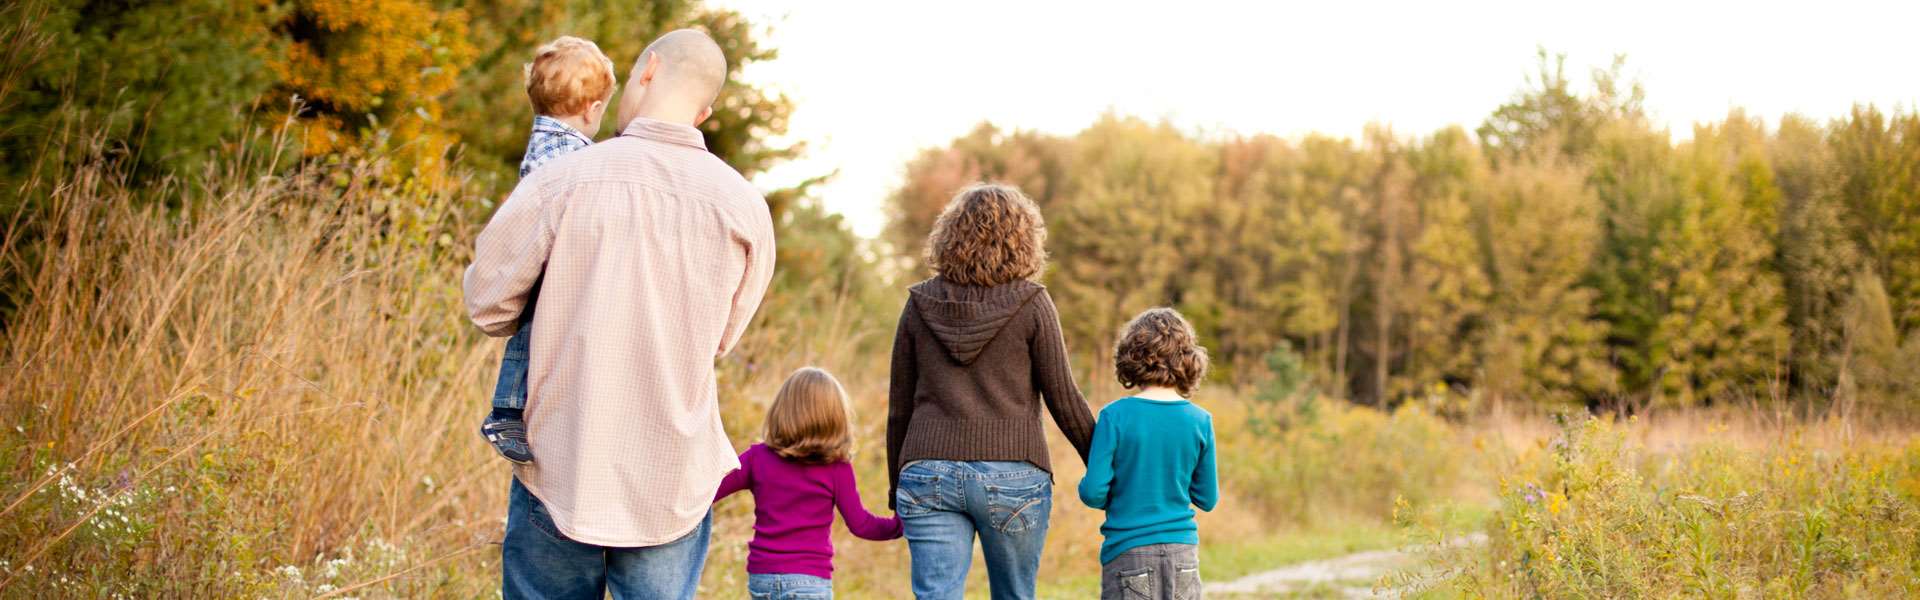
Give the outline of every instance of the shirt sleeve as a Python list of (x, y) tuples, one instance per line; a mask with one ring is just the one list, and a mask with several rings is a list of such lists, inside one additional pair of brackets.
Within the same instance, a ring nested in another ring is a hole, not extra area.
[(739, 456), (740, 467), (728, 473), (723, 479), (712, 501), (716, 503), (734, 493), (750, 488), (752, 484), (750, 455), (754, 450), (750, 448)]
[(1201, 510), (1211, 512), (1217, 505), (1219, 497), (1214, 432), (1210, 416), (1203, 421), (1203, 448), (1194, 472), (1189, 492), (1195, 506)]
[(902, 524), (897, 517), (877, 517), (866, 509), (859, 495), (855, 477), (850, 464), (843, 462), (834, 467), (833, 476), (834, 501), (848, 528), (856, 537), (876, 541), (881, 541), (899, 538), (902, 534)]
[(745, 253), (746, 267), (743, 271), (741, 280), (732, 298), (730, 310), (720, 344), (716, 351), (716, 358), (725, 356), (736, 346), (760, 305), (769, 286), (774, 271), (776, 254), (775, 241), (770, 217), (762, 206), (753, 217), (744, 234), (737, 237), (736, 241)]
[(912, 414), (917, 376), (917, 363), (912, 340), (909, 330), (908, 321), (913, 315), (912, 300), (908, 300), (899, 319), (891, 353), (888, 418), (886, 435), (889, 487), (886, 500), (889, 508), (897, 511), (896, 500), (899, 472), (901, 468), (901, 454)]
[(1039, 383), (1040, 391), (1056, 424), (1084, 461), (1088, 460), (1094, 420), (1092, 413), (1072, 377), (1072, 371), (1058, 318), (1057, 310), (1049, 295), (1043, 289), (1032, 304), (1037, 313), (1038, 322), (1030, 344), (1035, 381)]
[(1087, 473), (1078, 486), (1079, 496), (1083, 503), (1091, 508), (1104, 510), (1107, 506), (1114, 475), (1113, 461), (1115, 450), (1115, 418), (1108, 411), (1104, 411), (1096, 423), (1092, 436), (1091, 451), (1087, 463)]
[(520, 314), (529, 301), (531, 291), (547, 262), (554, 238), (551, 220), (547, 212), (546, 179), (537, 174), (519, 183), (476, 239), (474, 258), (465, 273), (463, 284), (466, 308), (473, 323), (489, 336), (501, 337), (510, 336), (518, 330)]

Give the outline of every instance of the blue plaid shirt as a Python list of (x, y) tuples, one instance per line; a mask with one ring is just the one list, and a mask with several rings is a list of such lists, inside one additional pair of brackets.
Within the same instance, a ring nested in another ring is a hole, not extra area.
[(557, 119), (543, 115), (537, 115), (529, 138), (528, 145), (519, 169), (519, 175), (523, 178), (535, 169), (560, 156), (586, 147), (594, 143), (589, 137)]

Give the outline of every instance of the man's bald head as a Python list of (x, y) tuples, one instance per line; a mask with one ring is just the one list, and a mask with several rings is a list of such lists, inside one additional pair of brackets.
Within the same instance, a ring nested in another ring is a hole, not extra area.
[(711, 37), (697, 30), (682, 29), (667, 33), (654, 41), (644, 50), (635, 65), (619, 104), (616, 127), (623, 132), (636, 116), (697, 126), (711, 114), (711, 108), (727, 79), (727, 64), (723, 51)]
[(702, 107), (711, 105), (719, 94), (727, 78), (727, 64), (722, 48), (704, 32), (691, 29), (680, 29), (668, 33), (655, 40), (645, 49), (636, 67), (642, 69), (651, 61), (650, 56), (657, 57), (657, 67), (650, 93), (663, 93)]

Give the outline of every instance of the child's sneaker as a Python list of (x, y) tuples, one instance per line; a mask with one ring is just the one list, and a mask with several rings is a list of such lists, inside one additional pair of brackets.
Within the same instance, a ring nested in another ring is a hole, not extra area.
[(533, 460), (527, 437), (526, 423), (520, 419), (490, 417), (483, 422), (481, 432), (496, 451), (506, 459), (517, 464), (530, 464)]

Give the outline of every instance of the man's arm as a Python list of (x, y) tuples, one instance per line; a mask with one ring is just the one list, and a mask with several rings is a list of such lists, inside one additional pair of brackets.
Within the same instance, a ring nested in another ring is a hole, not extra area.
[(770, 217), (762, 210), (748, 226), (748, 231), (736, 239), (746, 254), (746, 267), (731, 302), (730, 312), (719, 347), (716, 351), (716, 359), (730, 352), (739, 341), (759, 306), (769, 285), (773, 274), (776, 254), (774, 237)]
[(518, 330), (520, 314), (528, 302), (530, 292), (548, 259), (554, 237), (552, 225), (547, 215), (544, 178), (538, 173), (519, 183), (476, 239), (474, 259), (466, 271), (464, 279), (465, 302), (471, 321), (488, 335), (498, 337), (510, 336)]

